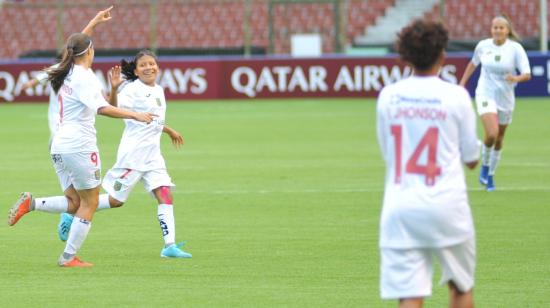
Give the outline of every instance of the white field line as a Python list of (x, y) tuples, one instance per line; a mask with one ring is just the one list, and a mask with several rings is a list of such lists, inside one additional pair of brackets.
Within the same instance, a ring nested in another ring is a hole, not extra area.
[[(276, 190), (187, 190), (175, 187), (175, 193), (187, 195), (201, 194), (212, 195), (249, 195), (256, 194), (260, 195), (271, 194), (310, 194), (333, 193), (383, 193), (383, 188), (360, 188), (338, 189), (304, 189), (288, 190), (284, 189)], [(495, 192), (491, 194), (498, 194), (498, 192), (550, 192), (550, 187), (538, 187), (534, 186), (528, 187), (501, 187), (499, 186)], [(5, 191), (0, 192), (0, 196), (11, 196), (16, 199), (19, 194), (18, 192), (10, 192)], [(474, 192), (485, 191), (484, 187), (478, 187), (474, 188), (470, 187), (467, 191)]]
[[(284, 189), (280, 190), (222, 190), (202, 191), (200, 190), (192, 191), (176, 188), (177, 193), (186, 194), (206, 194), (229, 195), (258, 194), (308, 194), (331, 193), (383, 193), (383, 188), (367, 188), (337, 189), (309, 189), (287, 190)], [(550, 192), (550, 186), (548, 187), (497, 187), (496, 194), (500, 191), (505, 192)], [(472, 192), (485, 191), (484, 187), (479, 187), (475, 188), (469, 188), (468, 191)]]

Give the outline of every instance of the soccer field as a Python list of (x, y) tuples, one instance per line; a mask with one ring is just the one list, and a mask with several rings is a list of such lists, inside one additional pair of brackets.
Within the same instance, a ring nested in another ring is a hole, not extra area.
[[(383, 189), (383, 166), (375, 136), (375, 103), (370, 99), (296, 100), (264, 100), (176, 103), (168, 104), (167, 124), (180, 132), (187, 143), (179, 151), (171, 146), (168, 136), (163, 136), (163, 151), (169, 172), (177, 186), (174, 194), (177, 240), (187, 240), (186, 250), (194, 255), (192, 259), (167, 260), (158, 257), (163, 243), (156, 217), (156, 202), (138, 185), (123, 208), (97, 212), (89, 236), (78, 255), (96, 265), (92, 268), (70, 269), (57, 267), (56, 262), (65, 245), (57, 239), (56, 227), (59, 215), (31, 212), (13, 227), (0, 223), (0, 306), (80, 306), (269, 307), (396, 307), (396, 301), (382, 301), (379, 297), (378, 223)], [(476, 181), (478, 170), (468, 173), (470, 197), (477, 232), (478, 260), (474, 295), (478, 307), (546, 307), (550, 301), (550, 103), (545, 99), (520, 99), (504, 145), (503, 157), (496, 174), (497, 192), (484, 192)], [(38, 196), (60, 195), (60, 189), (48, 153), (47, 105), (0, 103), (0, 211), (4, 216), (21, 191), (29, 191)], [(98, 138), (104, 174), (113, 165), (123, 126), (122, 121), (99, 116), (97, 120)], [(425, 307), (443, 307), (447, 305), (447, 288), (434, 286), (434, 295), (426, 301)], [(434, 285), (440, 277), (436, 270)]]

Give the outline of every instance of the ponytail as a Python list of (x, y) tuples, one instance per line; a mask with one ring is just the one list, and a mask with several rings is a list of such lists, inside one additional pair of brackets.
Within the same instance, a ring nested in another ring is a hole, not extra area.
[(74, 65), (74, 54), (72, 49), (68, 49), (64, 52), (60, 63), (58, 67), (47, 70), (48, 75), (47, 79), (50, 83), (55, 93), (58, 93), (60, 88), (63, 84), (66, 77), (72, 69)]
[(133, 81), (137, 79), (138, 79), (138, 77), (135, 73), (136, 65), (136, 59), (133, 60), (129, 62), (123, 59), (121, 62), (121, 73), (126, 77), (124, 78), (128, 81)]
[(47, 80), (51, 83), (52, 88), (56, 94), (58, 93), (64, 82), (67, 76), (74, 67), (75, 58), (85, 55), (88, 50), (93, 47), (91, 39), (88, 35), (81, 33), (74, 33), (68, 38), (65, 50), (62, 53), (62, 59), (57, 68), (47, 70), (48, 76)]
[(517, 33), (513, 25), (509, 16), (505, 13), (501, 13), (501, 14), (496, 17), (496, 18), (500, 18), (504, 19), (507, 24), (509, 32), (508, 37), (508, 38), (512, 39), (516, 41), (520, 41), (521, 39), (520, 35)]

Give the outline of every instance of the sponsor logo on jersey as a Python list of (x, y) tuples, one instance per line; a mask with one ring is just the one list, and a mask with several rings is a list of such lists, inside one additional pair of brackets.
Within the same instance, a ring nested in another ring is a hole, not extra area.
[(501, 60), (501, 55), (495, 55), (495, 61), (498, 62)]
[(160, 98), (156, 98), (156, 102), (159, 107), (162, 105)]
[(483, 101), (482, 103), (482, 107), (487, 107), (488, 106), (488, 102), (487, 101)]
[(95, 179), (98, 180), (100, 179), (101, 175), (101, 174), (100, 170), (96, 170), (95, 173)]

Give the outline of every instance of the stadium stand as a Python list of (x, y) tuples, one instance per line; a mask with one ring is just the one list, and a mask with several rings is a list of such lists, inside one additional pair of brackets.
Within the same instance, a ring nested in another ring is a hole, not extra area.
[[(411, 0), (349, 0), (339, 2), (342, 18), (338, 26), (333, 3), (320, 1), (316, 3), (298, 1), (291, 3), (272, 2), (273, 32), (269, 33), (269, 0), (156, 0), (157, 6), (153, 8), (150, 0), (127, 0), (116, 2), (116, 8), (112, 22), (98, 30), (94, 36), (95, 45), (102, 49), (134, 49), (154, 46), (174, 50), (195, 49), (198, 53), (209, 49), (242, 48), (247, 42), (245, 27), (249, 24), (250, 34), (250, 45), (267, 50), (271, 47), (274, 54), (286, 54), (290, 52), (290, 36), (295, 33), (321, 33), (324, 53), (338, 52), (336, 41), (344, 46), (369, 44), (364, 39), (371, 28), (381, 21), (387, 13), (395, 11), (395, 7)], [(80, 0), (69, 1), (47, 0), (6, 0), (0, 10), (0, 18), (3, 22), (0, 32), (0, 59), (15, 59), (36, 50), (56, 50), (70, 33), (81, 30), (89, 19), (101, 8), (106, 7), (108, 2)], [(522, 0), (492, 1), (486, 0), (445, 1), (445, 19), (453, 40), (475, 40), (489, 35), (490, 16), (506, 11), (513, 20), (518, 31), (524, 37), (538, 36), (538, 0)], [(435, 19), (439, 18), (439, 0), (426, 10), (424, 16)], [(247, 3), (251, 5), (248, 24), (246, 7)]]
[[(490, 36), (490, 28), (492, 16), (502, 13), (506, 13), (511, 19), (518, 33), (523, 37), (535, 37), (539, 35), (539, 1), (529, 0), (486, 1), (474, 0), (463, 0), (461, 1), (447, 1), (444, 8), (446, 13), (445, 21), (449, 29), (451, 37), (456, 40), (477, 39)], [(426, 17), (435, 19), (439, 18), (439, 4), (436, 4), (431, 11), (426, 13)]]
[[(156, 42), (158, 48), (193, 48), (197, 49), (242, 47), (245, 43), (244, 21), (245, 17), (245, 1), (241, 0), (230, 1), (224, 0), (179, 0), (158, 0), (156, 15)], [(19, 0), (5, 2), (0, 11), (0, 19), (4, 21), (0, 33), (0, 43), (3, 47), (0, 51), (0, 59), (14, 59), (33, 50), (55, 50), (59, 40), (63, 41), (70, 33), (81, 30), (86, 22), (101, 8), (107, 4), (97, 2), (93, 3), (85, 0), (65, 1), (63, 6), (59, 5), (60, 1)], [(328, 53), (335, 52), (335, 23), (333, 3), (297, 3), (288, 4), (273, 4), (273, 10), (273, 49), (274, 53), (288, 53), (290, 49), (290, 35), (294, 33), (321, 33), (323, 41), (323, 52)], [(155, 33), (151, 28), (151, 12), (150, 1), (137, 0), (117, 1), (114, 19), (109, 25), (98, 30), (94, 36), (95, 46), (106, 49), (139, 48), (148, 47)], [(394, 0), (348, 0), (344, 8), (345, 23), (343, 43), (348, 44), (352, 42), (354, 37), (364, 32), (365, 27), (374, 23), (377, 17), (384, 14), (385, 9), (393, 4)], [(269, 48), (268, 0), (257, 0), (252, 2), (250, 18), (251, 45)], [(56, 24), (62, 25), (62, 36), (58, 35)]]

